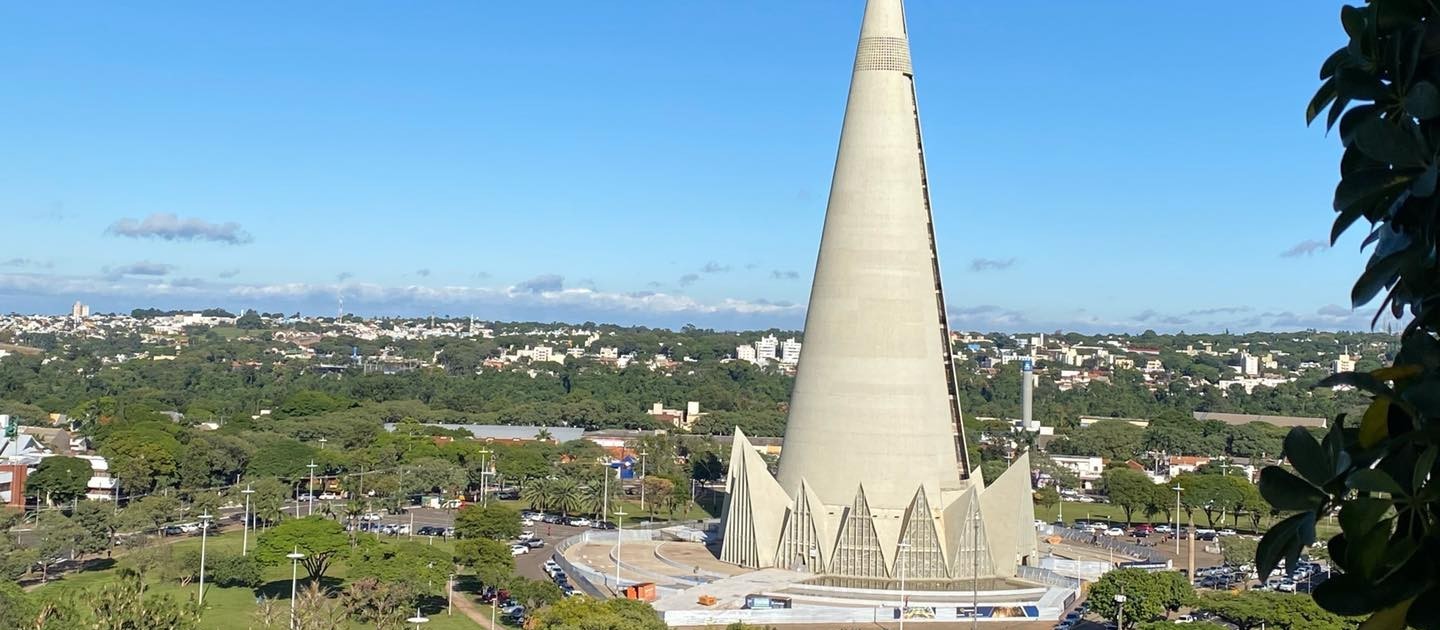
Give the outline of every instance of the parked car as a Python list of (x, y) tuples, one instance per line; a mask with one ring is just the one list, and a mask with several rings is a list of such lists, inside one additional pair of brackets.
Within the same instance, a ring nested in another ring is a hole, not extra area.
[(583, 517), (577, 517), (569, 520), (568, 525), (579, 527), (589, 527), (591, 523), (590, 519)]
[(560, 566), (554, 559), (548, 559), (542, 566), (544, 571), (548, 574), (552, 574), (557, 571), (561, 570)]
[(1153, 531), (1157, 533), (1169, 533), (1173, 531), (1172, 527), (1167, 524), (1162, 524), (1153, 526)]
[(523, 544), (530, 549), (534, 549), (543, 548), (545, 544), (544, 540), (537, 538), (531, 538), (524, 541)]
[(520, 497), (520, 493), (515, 490), (502, 490), (495, 494), (496, 498), (502, 500), (518, 500)]
[(1148, 535), (1157, 531), (1156, 527), (1147, 523), (1144, 523), (1134, 526), (1133, 531), (1134, 534), (1139, 536)]
[(371, 512), (362, 515), (360, 520), (369, 521), (377, 521), (381, 519), (381, 515), (375, 512)]
[(327, 501), (339, 500), (341, 498), (338, 493), (328, 492), (324, 492), (319, 495), (319, 499)]
[(612, 530), (616, 529), (616, 525), (608, 521), (598, 521), (593, 523), (592, 523), (591, 527), (595, 529), (606, 530)]
[(535, 520), (530, 518), (524, 518), (520, 521), (523, 527), (531, 527), (535, 525)]
[(564, 519), (561, 515), (553, 514), (543, 515), (542, 520), (543, 522), (549, 524), (564, 524)]
[(1117, 527), (1110, 527), (1104, 531), (1104, 534), (1108, 536), (1117, 537), (1124, 536), (1125, 532), (1123, 528)]
[(528, 553), (530, 548), (522, 544), (515, 544), (510, 547), (513, 556), (516, 556)]
[(1221, 536), (1234, 536), (1238, 534), (1238, 532), (1231, 528), (1226, 528), (1218, 530), (1217, 534)]

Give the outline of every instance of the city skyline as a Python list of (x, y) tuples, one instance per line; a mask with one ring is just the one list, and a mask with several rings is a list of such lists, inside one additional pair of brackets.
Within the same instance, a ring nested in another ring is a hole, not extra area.
[[(166, 8), (164, 21), (101, 5), (65, 10), (20, 6), (0, 10), (14, 32), (0, 45), (27, 90), (0, 120), (0, 138), (19, 150), (0, 156), (0, 211), (18, 236), (0, 256), (0, 310), (61, 313), (79, 298), (101, 311), (218, 306), (325, 315), (346, 312), (743, 328), (801, 327), (848, 77), (857, 2), (704, 6), (568, 4), (545, 19), (517, 7), (395, 9), (375, 4), (289, 10)], [(1350, 283), (1363, 264), (1358, 237), (1325, 247), (1337, 146), (1300, 119), (1321, 60), (1341, 35), (1333, 17), (1259, 6), (1242, 23), (1187, 6), (1114, 14), (1027, 2), (1002, 8), (916, 1), (909, 8), (916, 44), (937, 226), (953, 328), (983, 330), (1186, 331), (1367, 327), (1372, 311), (1345, 307)], [(1072, 35), (1124, 27), (1131, 39)], [(994, 26), (1024, 24), (1022, 35)]]

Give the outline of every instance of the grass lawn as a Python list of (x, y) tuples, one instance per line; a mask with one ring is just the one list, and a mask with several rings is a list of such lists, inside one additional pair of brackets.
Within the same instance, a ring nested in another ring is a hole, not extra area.
[[(290, 568), (286, 566), (268, 567), (263, 577), (266, 581), (259, 589), (206, 587), (205, 604), (201, 628), (221, 630), (248, 630), (254, 625), (257, 591), (277, 596), (283, 601), (289, 599), (290, 585)], [(446, 616), (443, 598), (433, 598), (422, 612), (431, 620), (425, 626), (426, 630), (471, 630), (481, 627), (457, 611), (451, 616)], [(41, 588), (48, 589), (70, 589), (95, 587), (113, 578), (116, 568), (72, 574)], [(241, 548), (241, 538), (239, 530), (208, 537), (207, 553), (217, 551), (238, 554)], [(182, 589), (178, 583), (152, 581), (149, 586), (152, 593), (169, 594), (177, 598), (194, 599), (199, 587), (193, 583)], [(342, 560), (332, 563), (326, 574), (327, 581), (333, 577), (343, 583), (347, 568)], [(173, 544), (178, 549), (190, 548), (198, 549), (201, 541), (197, 536)], [(457, 589), (455, 597), (471, 597)], [(449, 546), (450, 542), (436, 541), (435, 546)], [(300, 588), (304, 588), (303, 570)], [(361, 628), (360, 624), (352, 624), (352, 628)]]
[[(1063, 504), (1064, 521), (1071, 523), (1078, 519), (1104, 520), (1116, 523), (1125, 523), (1124, 510), (1112, 504), (1071, 502), (1066, 500)], [(1226, 513), (1223, 521), (1217, 516), (1215, 527), (1220, 528), (1230, 527), (1244, 533), (1251, 532), (1251, 522), (1248, 516), (1242, 516), (1237, 523), (1233, 515)], [(1056, 521), (1061, 510), (1061, 505), (1046, 507), (1036, 504), (1034, 518), (1049, 523)], [(1328, 519), (1317, 522), (1317, 536), (1323, 540), (1339, 533), (1339, 527)], [(1164, 512), (1148, 518), (1143, 512), (1137, 511), (1132, 515), (1133, 523), (1148, 523), (1161, 524), (1174, 521), (1167, 521)], [(1197, 510), (1195, 514), (1195, 524), (1197, 528), (1210, 526), (1203, 513)], [(1261, 519), (1261, 532), (1278, 520), (1266, 517)], [(1182, 512), (1182, 525), (1186, 525), (1188, 520)]]

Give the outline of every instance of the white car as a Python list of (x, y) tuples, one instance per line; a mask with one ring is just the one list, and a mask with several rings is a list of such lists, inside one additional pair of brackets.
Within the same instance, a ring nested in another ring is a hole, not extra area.
[(561, 569), (560, 565), (552, 559), (546, 561), (543, 566), (544, 571), (548, 574), (553, 575), (554, 572), (562, 570)]
[(361, 520), (366, 521), (377, 521), (381, 519), (381, 515), (377, 513), (371, 512), (372, 513), (367, 513), (361, 516)]
[(1221, 536), (1233, 536), (1239, 534), (1236, 530), (1229, 528), (1226, 528), (1218, 530), (1217, 534)]
[(1296, 583), (1290, 579), (1284, 579), (1276, 586), (1276, 590), (1283, 592), (1293, 593), (1296, 592)]
[(341, 498), (339, 494), (331, 492), (326, 492), (319, 495), (319, 499), (325, 501), (330, 501), (337, 500)]
[(1181, 624), (1193, 623), (1195, 620), (1194, 616), (1188, 614), (1184, 614), (1176, 618), (1172, 623)]
[(1112, 527), (1104, 531), (1105, 535), (1115, 537), (1120, 537), (1125, 535), (1125, 532), (1123, 528), (1116, 527)]
[(522, 527), (531, 527), (535, 525), (535, 521), (529, 518), (525, 518), (521, 520)]
[(515, 545), (511, 545), (510, 549), (512, 553), (512, 556), (516, 556), (528, 553), (530, 549), (526, 546), (517, 544)]
[(590, 519), (582, 517), (570, 519), (568, 523), (569, 525), (577, 527), (589, 527), (591, 523)]
[(1172, 527), (1167, 524), (1162, 524), (1154, 526), (1154, 532), (1159, 533), (1169, 533), (1172, 531)]

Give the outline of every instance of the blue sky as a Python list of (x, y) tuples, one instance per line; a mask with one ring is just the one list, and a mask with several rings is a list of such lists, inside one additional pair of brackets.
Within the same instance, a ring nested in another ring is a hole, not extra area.
[[(862, 7), (861, 0), (729, 0), (725, 2), (619, 2), (11, 3), (0, 8), (0, 214), (6, 227), (0, 259), (0, 311), (61, 312), (77, 297), (104, 311), (151, 305), (334, 313), (339, 295), (352, 312), (735, 327), (800, 326), (816, 252)], [(1359, 234), (1325, 248), (1339, 142), (1302, 123), (1320, 61), (1343, 42), (1336, 3), (1258, 3), (1236, 12), (1187, 3), (909, 0), (908, 11), (944, 276), (956, 327), (1010, 330), (1233, 330), (1365, 327), (1370, 314), (1348, 309), (1348, 286), (1363, 265)]]

